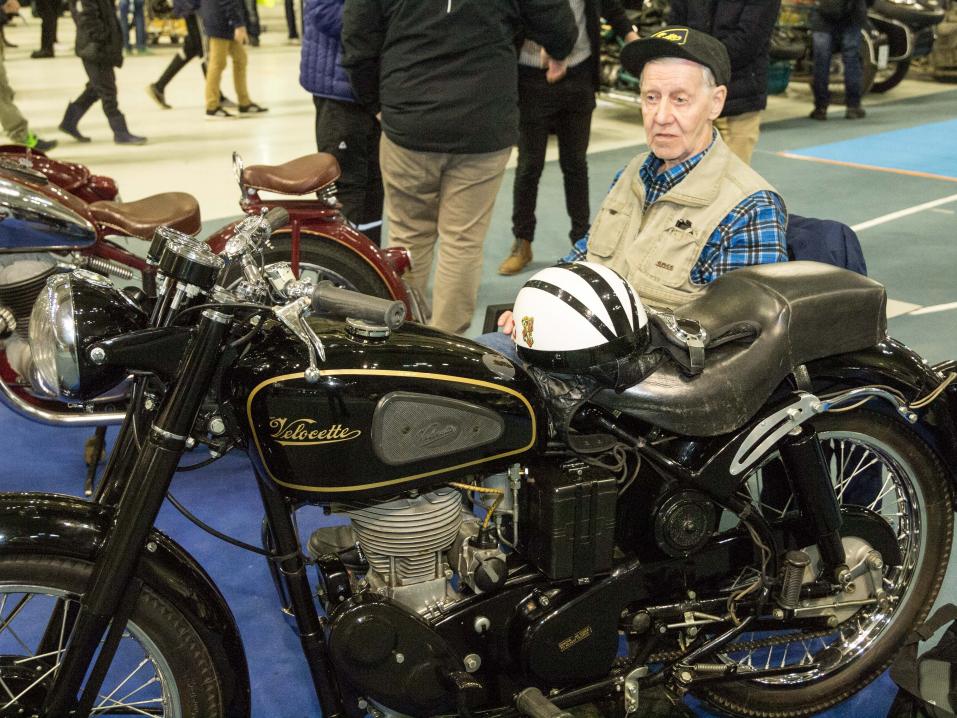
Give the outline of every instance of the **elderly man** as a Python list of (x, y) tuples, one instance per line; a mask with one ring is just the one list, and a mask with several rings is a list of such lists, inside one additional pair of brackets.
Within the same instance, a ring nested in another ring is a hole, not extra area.
[[(713, 126), (723, 109), (730, 73), (730, 62), (724, 44), (709, 35), (684, 27), (668, 27), (652, 36), (626, 45), (621, 54), (622, 67), (640, 78), (643, 121), (650, 152), (634, 158), (619, 175), (601, 207), (588, 236), (567, 259), (592, 261), (615, 269), (636, 288), (643, 303), (657, 308), (676, 307), (688, 301), (702, 288), (722, 274), (743, 266), (787, 260), (785, 233), (787, 217), (784, 202), (768, 182), (732, 153)], [(511, 333), (514, 324), (508, 312), (499, 320), (504, 332)]]

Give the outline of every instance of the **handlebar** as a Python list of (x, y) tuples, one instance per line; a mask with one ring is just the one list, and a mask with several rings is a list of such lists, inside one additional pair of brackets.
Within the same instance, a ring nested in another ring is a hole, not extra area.
[(329, 281), (323, 281), (316, 286), (312, 294), (312, 308), (344, 318), (352, 318), (364, 320), (385, 326), (391, 330), (400, 328), (405, 321), (406, 310), (404, 302), (373, 297), (337, 287)]
[(262, 218), (270, 228), (270, 232), (274, 232), (280, 228), (286, 226), (289, 222), (290, 217), (288, 212), (285, 208), (279, 207), (274, 207), (267, 212)]

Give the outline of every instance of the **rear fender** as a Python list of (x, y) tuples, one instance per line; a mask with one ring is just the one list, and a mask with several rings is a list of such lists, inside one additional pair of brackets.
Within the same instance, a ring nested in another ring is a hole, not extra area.
[[(199, 564), (173, 540), (154, 529), (141, 557), (138, 576), (179, 610), (194, 628), (209, 651), (221, 682), (225, 715), (231, 718), (246, 718), (250, 712), (250, 689), (247, 665), (242, 641), (232, 613), (219, 590)], [(0, 494), (0, 554), (44, 554), (91, 561), (102, 544), (113, 514), (108, 508), (69, 496), (21, 493), (17, 494)]]
[[(957, 360), (932, 366), (916, 353), (898, 341), (889, 338), (870, 349), (826, 358), (808, 364), (807, 368), (816, 393), (875, 384), (888, 385), (900, 391), (909, 403), (930, 393), (943, 382), (948, 372), (957, 370)], [(951, 385), (930, 405), (918, 411), (919, 421), (912, 427), (938, 455), (951, 478), (953, 486), (957, 490), (957, 383)], [(903, 420), (888, 404), (872, 399), (867, 408), (882, 411)]]

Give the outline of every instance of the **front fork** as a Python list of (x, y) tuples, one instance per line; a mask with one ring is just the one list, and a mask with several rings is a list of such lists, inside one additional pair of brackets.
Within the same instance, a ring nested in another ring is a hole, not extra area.
[[(116, 509), (113, 525), (107, 533), (82, 597), (69, 644), (40, 714), (52, 718), (88, 715), (134, 605), (138, 587), (135, 577), (141, 551), (148, 550), (147, 541), (216, 368), (222, 344), (232, 320), (231, 315), (207, 309), (182, 365), (178, 380), (166, 397), (160, 412), (126, 477), (125, 487)], [(79, 701), (77, 696), (95, 656), (96, 660)]]
[(837, 582), (847, 569), (845, 551), (840, 532), (842, 521), (840, 507), (830, 475), (828, 466), (816, 432), (807, 424), (802, 424), (784, 437), (779, 444), (779, 450), (791, 490), (796, 499), (801, 515), (809, 524), (822, 558), (824, 571), (828, 578)]

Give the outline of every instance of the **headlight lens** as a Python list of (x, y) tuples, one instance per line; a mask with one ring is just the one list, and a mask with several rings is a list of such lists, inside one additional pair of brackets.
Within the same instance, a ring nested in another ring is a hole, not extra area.
[(29, 338), (34, 368), (32, 379), (36, 390), (53, 397), (68, 396), (79, 387), (79, 366), (76, 342), (76, 329), (74, 317), (70, 275), (61, 274), (51, 277), (35, 302), (30, 319)]
[(116, 385), (126, 376), (123, 367), (94, 365), (87, 355), (88, 348), (96, 342), (145, 327), (148, 321), (143, 311), (105, 277), (85, 270), (76, 271), (51, 277), (35, 303), (31, 316), (29, 334), (33, 366), (31, 378), (35, 390), (52, 398), (64, 400), (83, 400), (91, 398)]

